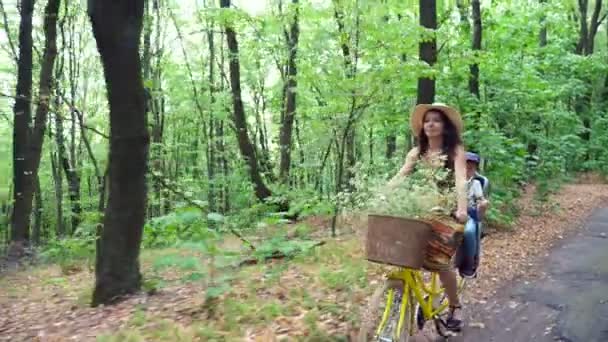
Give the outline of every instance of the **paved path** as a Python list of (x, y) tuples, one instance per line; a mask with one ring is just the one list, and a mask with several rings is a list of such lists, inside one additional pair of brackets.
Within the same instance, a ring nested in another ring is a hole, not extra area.
[(543, 267), (547, 274), (542, 278), (525, 281), (516, 281), (499, 291), (499, 295), (493, 301), (481, 306), (471, 306), (472, 316), (468, 322), (481, 322), (486, 326), (482, 328), (471, 326), (466, 327), (462, 335), (448, 341), (485, 342), (547, 342), (551, 341), (580, 342), (608, 342), (608, 208), (602, 208), (594, 211), (581, 231), (552, 250)]

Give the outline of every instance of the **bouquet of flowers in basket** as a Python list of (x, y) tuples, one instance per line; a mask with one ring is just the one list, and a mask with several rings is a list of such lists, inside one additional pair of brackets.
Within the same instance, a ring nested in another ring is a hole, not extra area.
[[(388, 185), (383, 185), (374, 190), (373, 195), (368, 201), (367, 210), (369, 214), (402, 217), (414, 219), (444, 219), (449, 217), (452, 210), (456, 209), (456, 194), (454, 185), (448, 180), (453, 176), (447, 168), (438, 167), (428, 162), (420, 161), (414, 172), (406, 177), (402, 177)], [(448, 186), (440, 186), (440, 184), (451, 184)]]

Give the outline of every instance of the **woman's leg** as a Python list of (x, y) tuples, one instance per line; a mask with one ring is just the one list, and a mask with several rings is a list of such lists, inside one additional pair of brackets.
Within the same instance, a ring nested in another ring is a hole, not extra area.
[(458, 330), (462, 327), (461, 307), (460, 302), (458, 296), (458, 285), (456, 273), (452, 270), (445, 271), (439, 272), (440, 281), (441, 281), (445, 289), (448, 299), (450, 310), (450, 314), (447, 323), (448, 329)]
[(452, 270), (445, 271), (439, 272), (439, 276), (442, 283), (445, 289), (450, 305), (459, 305), (458, 290), (458, 285), (456, 273)]

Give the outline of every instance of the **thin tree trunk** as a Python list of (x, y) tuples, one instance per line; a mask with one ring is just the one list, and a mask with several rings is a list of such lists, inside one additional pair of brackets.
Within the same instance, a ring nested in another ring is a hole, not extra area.
[[(144, 83), (145, 99), (145, 110), (146, 116), (152, 115), (154, 116), (154, 111), (153, 78), (151, 45), (153, 21), (153, 17), (150, 8), (150, 1), (145, 1), (144, 6), (143, 33), (143, 44), (142, 67), (142, 75)], [(147, 212), (149, 218), (158, 216), (156, 202), (153, 197), (149, 204)], [(154, 166), (154, 159), (156, 146), (153, 142), (152, 145), (150, 155), (153, 167), (153, 172), (155, 171)], [(154, 123), (151, 128), (151, 135), (154, 136)], [(157, 182), (154, 178), (152, 182), (156, 183)], [(154, 117), (152, 121), (155, 122)]]
[[(162, 145), (164, 129), (164, 97), (162, 85), (162, 61), (164, 50), (161, 38), (161, 27), (160, 0), (154, 0), (154, 4), (153, 8), (155, 13), (156, 32), (155, 37), (155, 52), (154, 83), (154, 94), (152, 97), (152, 107), (153, 119), (151, 159), (152, 157), (152, 168), (154, 171), (164, 175), (164, 153)], [(153, 193), (155, 194), (151, 208), (151, 216), (162, 216), (161, 208), (163, 208), (163, 195), (162, 186), (156, 177), (153, 182)]]
[[(542, 136), (542, 132), (541, 128), (542, 122), (540, 115), (538, 113), (534, 113), (532, 120), (532, 129), (535, 134), (528, 140), (527, 145), (528, 156), (532, 157), (536, 155), (538, 148), (538, 139)], [(542, 48), (547, 45), (547, 31), (546, 16), (543, 15), (540, 20), (541, 28), (539, 32), (539, 48), (541, 49), (541, 53), (539, 54), (539, 58), (544, 58), (544, 54), (542, 52)], [(545, 7), (547, 0), (539, 0), (540, 4)]]
[[(432, 35), (432, 38), (427, 38), (420, 42), (419, 49), (420, 59), (425, 62), (431, 67), (437, 62), (437, 51), (435, 31), (437, 26), (436, 0), (419, 0), (420, 21), (420, 25), (429, 30), (433, 31), (427, 34)], [(435, 82), (434, 78), (424, 77), (418, 78), (417, 104), (424, 104), (433, 103), (435, 98)]]
[[(33, 176), (32, 190), (36, 193), (36, 213), (35, 211), (36, 224), (34, 228), (34, 243), (40, 243), (41, 213), (42, 207), (38, 172), (42, 154), (42, 149), (45, 133), (53, 83), (52, 77), (55, 60), (57, 53), (56, 41), (57, 31), (57, 21), (60, 3), (60, 0), (49, 0), (46, 6), (44, 20), (45, 44), (40, 75), (38, 99), (34, 125), (29, 141), (29, 155), (28, 157), (29, 171)], [(30, 196), (31, 192), (26, 191), (24, 197)]]
[[(74, 110), (76, 106), (77, 90), (77, 86), (79, 75), (79, 61), (77, 53), (81, 47), (76, 45), (76, 16), (72, 15), (66, 15), (65, 23), (69, 33), (66, 39), (63, 27), (63, 19), (61, 24), (63, 48), (64, 53), (67, 52), (67, 69), (69, 93), (68, 105), (70, 109), (69, 115), (70, 125), (69, 131), (68, 144), (65, 144), (65, 138), (62, 139), (64, 147), (60, 147), (61, 152), (59, 155), (62, 168), (63, 167), (67, 180), (71, 211), (71, 227), (70, 232), (74, 231), (80, 223), (82, 210), (81, 203), (79, 165), (79, 159), (77, 153), (77, 146), (76, 133), (77, 119)], [(66, 1), (64, 8), (66, 14), (69, 10), (69, 5)], [(63, 76), (63, 69), (62, 72), (57, 74), (58, 79)], [(65, 232), (68, 233), (68, 228)], [(63, 136), (63, 129), (61, 133)]]
[(79, 124), (82, 129), (80, 133), (81, 139), (85, 146), (90, 160), (93, 165), (93, 169), (94, 169), (97, 187), (98, 191), (102, 191), (104, 187), (103, 175), (101, 174), (101, 170), (98, 163), (97, 159), (94, 154), (92, 149), (91, 144), (84, 129), (84, 121), (83, 114), (78, 111), (77, 109), (73, 109), (73, 111), (76, 115), (78, 119)]
[(397, 140), (395, 134), (391, 133), (386, 138), (386, 153), (385, 155), (386, 159), (392, 159), (396, 151), (397, 143), (396, 145)]
[[(585, 56), (593, 55), (595, 37), (601, 22), (605, 19), (607, 14), (600, 19), (600, 14), (602, 6), (602, 0), (596, 0), (589, 27), (587, 22), (588, 6), (588, 0), (578, 0), (580, 21), (579, 41), (576, 48), (575, 53)], [(575, 100), (575, 110), (581, 117), (584, 129), (580, 136), (583, 141), (589, 142), (591, 137), (591, 115), (590, 110), (592, 98), (592, 89), (585, 89), (583, 94), (578, 96)], [(590, 158), (587, 152), (585, 158)]]
[[(352, 191), (351, 181), (355, 175), (354, 170), (356, 159), (354, 154), (355, 150), (355, 145), (356, 126), (351, 121), (354, 117), (357, 96), (353, 90), (351, 93), (351, 104), (349, 116), (341, 143), (346, 145), (337, 149), (347, 154), (340, 154), (340, 162), (343, 162), (346, 155), (347, 167), (341, 167), (338, 173), (341, 177), (337, 181), (338, 187), (338, 191), (342, 191), (343, 184)], [(351, 39), (346, 31), (344, 21), (344, 14), (340, 7), (339, 2), (334, 1), (334, 15), (338, 27), (338, 31), (341, 37), (341, 48), (343, 55), (344, 65), (346, 78), (351, 80), (355, 78), (357, 71), (357, 59), (360, 30), (360, 15), (358, 9), (356, 14), (354, 38), (354, 51), (352, 51), (349, 43)]]
[[(143, 36), (143, 50), (142, 63), (143, 79), (145, 84), (150, 80), (150, 76), (152, 71), (151, 60), (151, 44), (152, 22), (152, 17), (150, 13), (150, 1), (146, 0), (144, 4), (144, 13)], [(149, 112), (150, 106), (147, 104), (152, 101), (151, 96), (146, 99), (146, 112)], [(145, 85), (146, 93), (150, 96), (150, 89)]]
[[(604, 83), (604, 89), (601, 97), (606, 104), (605, 103), (605, 108), (608, 107), (608, 72), (607, 72)], [(606, 31), (606, 42), (607, 44), (606, 47), (608, 51), (608, 28), (604, 31)], [(606, 63), (608, 66), (608, 60), (607, 58)]]
[[(544, 14), (541, 18), (541, 29), (539, 33), (539, 45), (541, 48), (546, 46), (547, 44), (547, 28), (546, 17)], [(547, 0), (539, 0), (542, 6), (546, 6)]]
[(471, 29), (469, 21), (469, 12), (467, 4), (465, 0), (457, 0), (457, 7), (459, 11), (460, 17), (460, 24), (462, 28), (464, 31), (464, 35), (467, 36), (470, 34), (470, 29)]
[[(305, 154), (304, 149), (305, 147), (302, 141), (301, 137), (300, 128), (300, 124), (299, 120), (295, 117), (295, 124), (296, 136), (298, 147), (299, 154), (300, 158), (300, 164), (302, 167), (305, 163)], [(309, 175), (308, 168), (304, 169), (305, 174), (302, 175), (302, 182), (301, 186), (305, 186), (305, 185), (307, 181), (307, 176)]]
[[(392, 159), (396, 151), (396, 142), (397, 140), (395, 132), (394, 132), (391, 127), (386, 136), (386, 144), (385, 157), (388, 161)], [(390, 16), (388, 14), (383, 16), (383, 20), (388, 26), (389, 24)], [(405, 53), (401, 53), (401, 61), (404, 62), (405, 60)], [(398, 21), (401, 21), (402, 16), (401, 14), (397, 14)], [(387, 6), (386, 4), (387, 0), (382, 0), (383, 6)], [(391, 101), (394, 101), (391, 93)]]
[(218, 142), (217, 143), (217, 148), (218, 154), (220, 158), (223, 175), (222, 180), (222, 189), (221, 193), (222, 203), (222, 213), (227, 213), (230, 209), (229, 190), (227, 180), (229, 173), (229, 169), (228, 160), (226, 155), (224, 127), (224, 122), (222, 119), (217, 126), (217, 132), (216, 134)]
[[(256, 154), (259, 158), (261, 171), (266, 177), (268, 181), (273, 182), (276, 180), (274, 176), (273, 169), (270, 159), (270, 153), (267, 142), (268, 140), (267, 132), (265, 126), (264, 114), (266, 109), (266, 103), (264, 93), (265, 89), (263, 76), (259, 83), (260, 88), (258, 93), (257, 89), (253, 90), (254, 109), (256, 122), (256, 128), (254, 132), (253, 139)], [(259, 141), (259, 150), (257, 144), (255, 144), (256, 140)]]
[(40, 178), (36, 175), (34, 187), (34, 213), (35, 221), (32, 231), (32, 241), (35, 245), (39, 245), (41, 240), (41, 233), (42, 223), (43, 215), (42, 217), (43, 209), (43, 201), (41, 193), (40, 184)]
[[(221, 199), (222, 197), (222, 213), (227, 213), (230, 209), (229, 185), (227, 181), (229, 173), (229, 168), (228, 159), (225, 142), (225, 132), (224, 128), (225, 122), (224, 120), (220, 120), (218, 125), (216, 134), (217, 138), (217, 148), (221, 166), (222, 174)], [(225, 32), (220, 32), (221, 40), (219, 52), (220, 52), (220, 62), (219, 66), (220, 72), (223, 72), (225, 68), (225, 53), (224, 55), (226, 39), (224, 39)], [(220, 77), (220, 91), (224, 92), (226, 89), (225, 77)]]
[[(240, 151), (243, 158), (249, 167), (249, 172), (251, 180), (254, 184), (256, 197), (261, 200), (265, 200), (273, 194), (264, 182), (259, 171), (255, 150), (248, 134), (247, 123), (241, 94), (239, 53), (238, 44), (235, 31), (229, 24), (225, 25), (225, 32), (228, 46), (231, 56), (229, 64), (230, 74), (230, 81), (233, 98), (233, 118), (237, 132), (237, 137)], [(222, 8), (230, 8), (230, 0), (221, 0), (220, 4)]]
[[(481, 49), (482, 45), (482, 24), (481, 17), (480, 0), (472, 0), (471, 4), (472, 6), (473, 30), (472, 45), (472, 49), (474, 53), (478, 53)], [(480, 99), (479, 72), (479, 63), (474, 63), (470, 65), (469, 91), (478, 99)]]
[[(188, 72), (189, 77), (192, 88), (192, 95), (199, 117), (201, 124), (199, 127), (197, 124), (196, 128), (202, 130), (202, 138), (207, 144), (209, 140), (207, 136), (208, 131), (206, 124), (205, 111), (201, 102), (197, 85), (197, 83), (194, 78), (194, 74), (189, 60), (189, 56), (185, 47), (182, 32), (174, 14), (169, 10), (170, 16), (178, 35), (180, 45), (184, 59), (184, 63)], [(199, 151), (197, 146), (193, 150), (193, 162), (189, 165), (193, 165), (194, 171), (194, 179), (198, 178), (198, 155)], [(198, 145), (201, 134), (195, 134), (195, 145)]]
[(17, 76), (16, 97), (14, 106), (13, 145), (13, 169), (14, 203), (11, 224), (11, 240), (17, 242), (25, 242), (29, 240), (30, 215), (32, 205), (31, 196), (27, 193), (32, 191), (32, 179), (33, 175), (29, 170), (28, 148), (29, 134), (29, 127), (31, 120), (32, 68), (32, 19), (34, 8), (34, 0), (22, 0), (20, 4), (20, 15), (21, 19), (19, 31), (19, 55)]
[(334, 145), (335, 137), (332, 137), (323, 155), (323, 157), (321, 163), (317, 172), (317, 175), (315, 181), (315, 185), (314, 187), (318, 192), (321, 196), (323, 193), (323, 177), (325, 166), (329, 157), (331, 150), (333, 143)]
[(284, 34), (287, 40), (288, 56), (288, 60), (284, 95), (286, 98), (283, 119), (280, 129), (279, 146), (280, 144), (280, 179), (283, 184), (287, 184), (289, 180), (290, 169), (291, 165), (292, 133), (295, 115), (296, 115), (296, 106), (297, 68), (296, 63), (299, 34), (299, 26), (298, 19), (299, 9), (298, 0), (292, 0), (292, 3), (295, 7), (295, 12), (289, 33), (286, 30)]
[[(52, 153), (50, 154), (51, 162), (52, 174), (54, 183), (55, 191), (56, 220), (56, 236), (64, 236), (65, 230), (63, 215), (63, 188), (61, 168), (58, 161), (59, 157)], [(55, 136), (58, 137), (59, 133)]]
[[(208, 194), (209, 212), (218, 212), (217, 197), (217, 179), (216, 181), (217, 152), (215, 139), (216, 130), (216, 121), (214, 113), (216, 100), (215, 94), (216, 90), (215, 81), (215, 56), (214, 27), (213, 23), (210, 23), (207, 28), (207, 37), (209, 53), (209, 74), (208, 78), (209, 86), (209, 92), (211, 111), (210, 115), (209, 136), (209, 140), (207, 148), (207, 154), (208, 188)], [(209, 224), (214, 224), (212, 220)]]
[(373, 126), (370, 126), (369, 129), (368, 137), (369, 157), (369, 164), (373, 166), (374, 164), (374, 152), (373, 154), (374, 146), (374, 135)]
[(103, 66), (110, 110), (109, 198), (105, 212), (103, 229), (98, 247), (95, 273), (96, 281), (92, 301), (93, 306), (113, 303), (122, 296), (136, 292), (140, 289), (142, 279), (139, 262), (139, 254), (146, 209), (146, 174), (148, 163), (149, 135), (145, 110), (145, 103), (139, 47), (142, 29), (144, 0), (134, 0), (130, 2), (118, 2), (111, 0), (90, 0), (89, 5), (89, 15)]
[(70, 232), (73, 232), (78, 226), (80, 222), (80, 217), (82, 210), (80, 200), (80, 176), (77, 170), (77, 166), (74, 165), (74, 161), (70, 161), (66, 153), (61, 156), (61, 161), (68, 183), (68, 190), (71, 207), (71, 228)]
[[(340, 140), (336, 142), (337, 152), (337, 160), (336, 185), (335, 190), (338, 195), (344, 188), (344, 184), (351, 189), (351, 180), (354, 176), (354, 172), (353, 168), (355, 164), (354, 148), (355, 130), (354, 126), (356, 109), (357, 96), (353, 89), (351, 93), (350, 110), (348, 118)], [(354, 79), (357, 71), (357, 57), (358, 51), (360, 15), (357, 7), (355, 26), (354, 52), (351, 55), (350, 38), (346, 31), (344, 21), (344, 16), (339, 1), (334, 0), (334, 14), (341, 39), (340, 46), (342, 51), (345, 75), (347, 79)], [(334, 206), (334, 211), (331, 225), (332, 237), (336, 237), (336, 230), (337, 216), (339, 212), (341, 204), (338, 199)], [(347, 163), (346, 168), (344, 164), (345, 156)]]

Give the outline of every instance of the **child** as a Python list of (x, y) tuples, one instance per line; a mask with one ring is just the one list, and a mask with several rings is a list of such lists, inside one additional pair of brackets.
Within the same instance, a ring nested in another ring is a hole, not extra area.
[(477, 269), (480, 238), (479, 229), (479, 221), (480, 217), (478, 209), (482, 203), (486, 202), (482, 185), (476, 177), (477, 164), (479, 163), (479, 156), (473, 153), (466, 152), (467, 175), (467, 210), (469, 218), (465, 226), (464, 232), (463, 255), (464, 258), (460, 264), (460, 274), (464, 277), (474, 277)]

